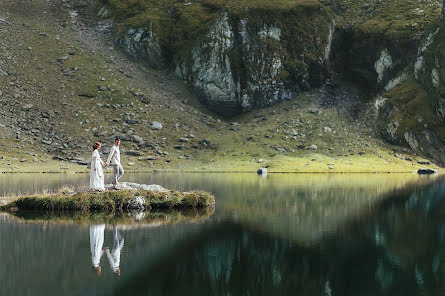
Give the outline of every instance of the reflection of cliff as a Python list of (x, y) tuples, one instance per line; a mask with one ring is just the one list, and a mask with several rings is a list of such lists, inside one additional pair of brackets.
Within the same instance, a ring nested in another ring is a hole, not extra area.
[(150, 266), (139, 272), (136, 277), (126, 281), (122, 287), (127, 292), (150, 292), (150, 294), (183, 294), (228, 295), (262, 294), (338, 295), (440, 295), (445, 287), (442, 281), (445, 275), (445, 228), (442, 217), (445, 209), (445, 180), (442, 179), (432, 185), (409, 192), (401, 192), (382, 202), (369, 214), (343, 225), (332, 235), (311, 246), (300, 246), (287, 240), (277, 239), (266, 234), (234, 224), (216, 226), (186, 241)]
[(192, 188), (204, 188), (216, 196), (216, 215), (227, 217), (232, 221), (267, 232), (276, 237), (292, 239), (301, 243), (309, 243), (320, 238), (323, 234), (332, 232), (339, 226), (352, 218), (363, 214), (392, 192), (413, 183), (420, 184), (432, 181), (412, 174), (398, 174), (389, 176), (384, 174), (350, 174), (346, 175), (310, 174), (269, 174), (266, 179), (250, 174), (200, 174), (170, 175), (155, 174), (148, 176), (141, 175), (135, 182), (161, 184), (168, 188), (175, 186), (174, 184), (184, 184), (180, 190), (188, 190)]

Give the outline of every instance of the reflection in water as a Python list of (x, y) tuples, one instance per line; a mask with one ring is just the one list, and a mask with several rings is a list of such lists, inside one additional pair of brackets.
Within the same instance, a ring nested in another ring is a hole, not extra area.
[[(433, 186), (421, 187), (424, 180), (415, 175), (269, 175), (266, 179), (247, 174), (135, 175), (128, 174), (126, 180), (144, 183), (155, 183), (171, 188), (186, 190), (200, 188), (216, 194), (216, 211), (202, 215), (195, 213), (148, 213), (139, 220), (126, 214), (116, 217), (58, 215), (48, 214), (43, 217), (19, 212), (22, 218), (0, 215), (0, 279), (0, 295), (146, 295), (247, 295), (261, 294), (338, 295), (444, 295), (445, 264), (444, 181), (439, 179)], [(17, 187), (0, 187), (1, 192), (27, 190), (28, 185), (37, 191), (66, 182), (80, 183), (82, 176), (64, 177), (48, 175), (48, 179), (31, 179), (0, 176), (0, 185), (10, 183)], [(89, 271), (92, 263), (102, 267), (100, 277)], [(399, 191), (408, 181), (420, 185), (407, 191)], [(110, 264), (99, 264), (104, 251)], [(121, 268), (126, 271), (117, 278)], [(90, 236), (86, 234), (91, 223)]]
[(90, 242), (91, 254), (93, 269), (99, 276), (101, 273), (100, 261), (104, 251), (103, 252), (104, 236), (105, 224), (100, 224), (102, 225), (94, 225), (90, 226), (89, 232), (90, 234)]
[(424, 188), (395, 194), (375, 207), (372, 212), (342, 225), (335, 233), (310, 246), (306, 246), (284, 239), (277, 239), (272, 236), (238, 224), (226, 223), (219, 224), (182, 242), (178, 247), (171, 250), (155, 263), (136, 271), (115, 291), (115, 295), (127, 294), (174, 295), (356, 295), (445, 295), (445, 224), (443, 218), (445, 211), (445, 179)]
[(109, 261), (111, 269), (116, 275), (120, 275), (120, 262), (121, 252), (124, 245), (124, 240), (118, 231), (117, 226), (113, 226), (113, 246), (111, 250), (107, 247), (104, 247), (104, 239), (105, 223), (100, 225), (94, 225), (90, 226), (89, 230), (90, 236), (90, 242), (91, 254), (93, 269), (97, 275), (101, 275), (102, 270), (101, 269), (100, 262), (101, 258), (105, 252)]
[(111, 268), (115, 274), (119, 276), (120, 274), (120, 258), (122, 249), (124, 245), (124, 240), (121, 235), (120, 235), (116, 226), (113, 226), (113, 247), (111, 251), (111, 252), (107, 247), (106, 252)]

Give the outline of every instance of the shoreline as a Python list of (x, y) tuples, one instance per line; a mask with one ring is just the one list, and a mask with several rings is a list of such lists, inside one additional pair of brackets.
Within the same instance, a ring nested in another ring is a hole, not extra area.
[[(191, 174), (257, 174), (257, 172), (252, 170), (232, 170), (234, 171), (226, 170), (179, 170), (157, 169), (151, 170), (139, 170), (125, 171), (125, 174), (132, 174), (149, 173), (153, 174), (162, 173), (169, 173), (176, 174), (180, 173)], [(338, 171), (326, 170), (324, 171), (268, 171), (267, 174), (335, 174), (402, 174), (416, 174), (418, 170), (406, 171)], [(89, 174), (89, 171), (79, 171), (66, 170), (62, 171), (23, 171), (17, 172), (9, 171), (5, 172), (0, 170), (0, 175), (5, 174), (11, 175), (16, 174), (85, 174)], [(445, 174), (445, 172), (441, 168), (433, 167), (439, 171), (434, 175), (441, 175)], [(104, 172), (105, 175), (112, 175), (112, 173)]]

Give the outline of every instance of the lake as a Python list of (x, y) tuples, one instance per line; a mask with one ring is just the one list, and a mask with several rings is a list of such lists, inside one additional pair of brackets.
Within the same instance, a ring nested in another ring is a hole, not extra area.
[[(149, 184), (158, 184), (171, 189), (187, 190), (200, 189), (212, 192), (216, 198), (216, 210), (204, 213), (162, 213), (158, 214), (124, 213), (118, 218), (55, 216), (50, 214), (38, 215), (31, 213), (12, 215), (0, 213), (0, 278), (0, 295), (291, 295), (445, 295), (445, 180), (440, 177), (423, 177), (412, 174), (270, 174), (266, 177), (253, 174), (194, 174), (140, 173), (125, 175), (121, 180)], [(90, 181), (87, 174), (2, 174), (0, 178), (0, 195), (39, 192), (56, 189), (64, 185), (85, 186)], [(91, 247), (92, 240), (105, 249), (93, 260)], [(104, 242), (97, 243), (97, 233), (104, 233)], [(98, 261), (100, 272), (92, 269), (94, 260)]]

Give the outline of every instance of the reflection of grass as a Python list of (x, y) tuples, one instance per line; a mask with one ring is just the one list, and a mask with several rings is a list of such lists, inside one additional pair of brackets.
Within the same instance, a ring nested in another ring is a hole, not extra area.
[(189, 222), (198, 223), (202, 222), (208, 218), (214, 213), (214, 209), (204, 209), (200, 210), (192, 209), (181, 211), (176, 211), (170, 210), (155, 212), (130, 212), (120, 211), (113, 213), (105, 213), (91, 212), (86, 214), (77, 212), (68, 213), (66, 212), (60, 212), (56, 213), (52, 212), (48, 212), (38, 213), (34, 211), (29, 211), (11, 212), (10, 214), (15, 217), (20, 218), (21, 221), (29, 223), (55, 223), (59, 224), (64, 223), (74, 223), (83, 225), (103, 223), (111, 225), (140, 226), (174, 224), (182, 222)]
[[(292, 239), (302, 243), (309, 243), (320, 238), (324, 234), (334, 231), (341, 225), (353, 218), (366, 215), (378, 204), (403, 188), (412, 188), (432, 182), (438, 178), (421, 178), (413, 174), (398, 174), (389, 176), (381, 174), (355, 174), (347, 175), (305, 174), (297, 175), (288, 174), (284, 175), (271, 175), (265, 180), (255, 180), (255, 184), (244, 181), (242, 186), (247, 189), (240, 191), (227, 192), (227, 196), (219, 205), (219, 210), (229, 215), (231, 219), (255, 229), (288, 239)], [(249, 188), (255, 186), (260, 188), (253, 194), (249, 194)]]
[(123, 210), (128, 208), (128, 204), (133, 198), (138, 196), (144, 199), (146, 207), (156, 210), (165, 209), (200, 209), (213, 207), (215, 199), (210, 193), (200, 191), (188, 192), (186, 193), (177, 191), (161, 192), (156, 192), (144, 190), (133, 190), (107, 191), (103, 193), (83, 191), (85, 192), (69, 193), (67, 189), (63, 189), (58, 192), (53, 194), (45, 194), (26, 196), (21, 196), (2, 208), (6, 210), (16, 209), (23, 210), (56, 211), (72, 211), (85, 212), (98, 211), (112, 213)]

